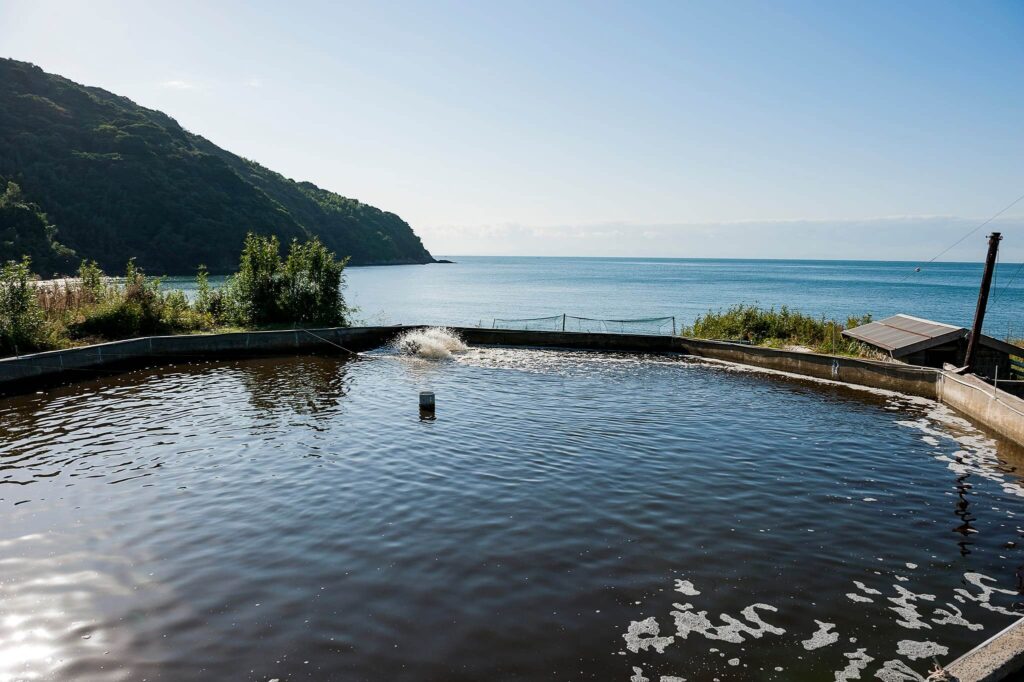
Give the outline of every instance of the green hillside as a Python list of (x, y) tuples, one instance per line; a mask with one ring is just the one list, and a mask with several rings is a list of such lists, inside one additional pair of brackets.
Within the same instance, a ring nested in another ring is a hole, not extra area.
[(315, 236), (339, 256), (350, 256), (352, 264), (432, 263), (433, 259), (409, 225), (398, 216), (303, 182), (296, 182), (220, 148), (202, 137), (189, 133), (168, 116), (101, 89), (83, 86), (24, 62), (0, 58), (0, 193), (13, 181), (21, 191), (0, 206), (0, 261), (32, 255), (36, 271), (48, 274), (72, 272), (80, 258), (95, 259), (108, 272), (119, 272), (133, 256), (140, 267), (157, 274), (192, 274), (201, 262), (215, 274), (235, 270), (238, 252), (248, 231), (275, 235), (283, 242)]

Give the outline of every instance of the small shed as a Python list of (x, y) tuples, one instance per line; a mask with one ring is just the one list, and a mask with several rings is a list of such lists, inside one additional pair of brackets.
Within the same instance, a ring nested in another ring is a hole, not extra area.
[[(902, 314), (842, 331), (843, 336), (854, 339), (887, 353), (894, 359), (910, 364), (941, 368), (945, 362), (960, 367), (964, 364), (969, 334), (968, 329)], [(1000, 379), (1011, 379), (1011, 356), (1024, 356), (1024, 349), (982, 334), (975, 354), (974, 371), (977, 375), (992, 378), (997, 374)]]

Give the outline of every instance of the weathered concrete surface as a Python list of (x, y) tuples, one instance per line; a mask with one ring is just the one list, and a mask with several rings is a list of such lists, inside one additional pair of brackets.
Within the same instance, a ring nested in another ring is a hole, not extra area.
[(683, 338), (681, 342), (687, 353), (692, 355), (756, 366), (819, 378), (839, 381), (926, 397), (933, 399), (937, 398), (937, 385), (939, 371), (932, 368), (836, 356), (780, 350), (720, 342)]
[(467, 328), (455, 328), (470, 344), (575, 348), (591, 350), (642, 352), (674, 352), (749, 365), (823, 379), (834, 380), (936, 399), (939, 370), (902, 364), (756, 347), (740, 344), (678, 337), (506, 330)]
[(1024, 444), (1024, 400), (994, 387), (972, 375), (963, 376), (943, 371), (938, 385), (940, 401), (950, 406), (999, 433), (1020, 444)]
[(946, 667), (946, 671), (953, 680), (960, 682), (995, 682), (1005, 679), (1014, 673), (1024, 669), (1024, 618), (975, 648)]
[(343, 352), (338, 345), (355, 352), (377, 347), (390, 341), (403, 328), (399, 327), (356, 327), (186, 335), (148, 337), (118, 341), (64, 350), (0, 359), (0, 393), (9, 394), (30, 390), (42, 385), (95, 377), (102, 371), (144, 365), (207, 360), (228, 357), (285, 354), (299, 352)]

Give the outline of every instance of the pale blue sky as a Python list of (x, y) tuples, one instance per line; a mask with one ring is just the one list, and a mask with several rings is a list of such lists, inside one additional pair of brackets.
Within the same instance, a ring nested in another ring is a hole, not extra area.
[[(170, 114), (188, 129), (296, 179), (304, 179), (403, 215), (436, 254), (611, 255), (927, 259), (1024, 192), (1024, 2), (703, 2), (691, 3), (367, 2), (363, 3), (63, 2), (0, 0), (0, 55), (27, 60), (77, 81), (106, 88)], [(1006, 260), (1024, 260), (1023, 201), (1001, 221)], [(987, 228), (944, 258), (980, 260)]]

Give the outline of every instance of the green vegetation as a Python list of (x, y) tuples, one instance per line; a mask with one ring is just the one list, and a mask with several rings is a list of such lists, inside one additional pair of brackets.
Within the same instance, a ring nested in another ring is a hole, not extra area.
[[(316, 239), (304, 243), (292, 242), (287, 260), (281, 261), (279, 244), (276, 237), (262, 237), (251, 234), (246, 238), (241, 257), (239, 271), (228, 280), (222, 299), (216, 305), (222, 317), (244, 326), (261, 326), (290, 323), (300, 326), (307, 325), (333, 326), (344, 321), (347, 310), (341, 294), (345, 261), (339, 261)], [(212, 294), (206, 294), (213, 308)]]
[(277, 237), (283, 244), (317, 237), (328, 250), (350, 256), (353, 264), (425, 263), (434, 261), (407, 223), (395, 215), (303, 182), (293, 181), (187, 131), (170, 117), (98, 88), (85, 87), (24, 62), (0, 58), (0, 192), (13, 181), (17, 189), (0, 204), (0, 263), (30, 256), (36, 270), (45, 276), (73, 273), (80, 259), (94, 260), (107, 271), (119, 270), (132, 257), (144, 271), (165, 274), (189, 274), (197, 263), (206, 263), (212, 273), (225, 274), (233, 270), (238, 247), (248, 230)]
[(31, 203), (26, 200), (19, 185), (0, 178), (0, 261), (15, 260), (27, 256), (44, 272), (61, 272), (73, 267), (75, 252), (56, 241), (56, 229), (37, 205)]
[(873, 357), (878, 353), (864, 344), (841, 336), (843, 330), (871, 322), (871, 316), (851, 317), (843, 323), (833, 320), (808, 316), (785, 307), (768, 309), (740, 304), (718, 312), (711, 311), (696, 318), (692, 326), (683, 328), (681, 334), (688, 337), (747, 342), (756, 345), (778, 348), (793, 346), (805, 347), (821, 353)]
[(197, 277), (197, 295), (192, 302), (180, 291), (162, 291), (160, 279), (146, 276), (130, 259), (122, 279), (107, 278), (94, 260), (81, 262), (76, 279), (35, 282), (29, 257), (9, 262), (0, 269), (0, 352), (7, 355), (69, 347), (80, 344), (157, 334), (187, 333), (221, 328), (289, 326), (346, 326), (348, 311), (341, 290), (345, 260), (340, 261), (317, 239), (291, 243), (287, 259), (281, 260), (278, 238), (247, 234), (238, 269), (222, 290), (210, 289), (206, 268), (200, 267)]

